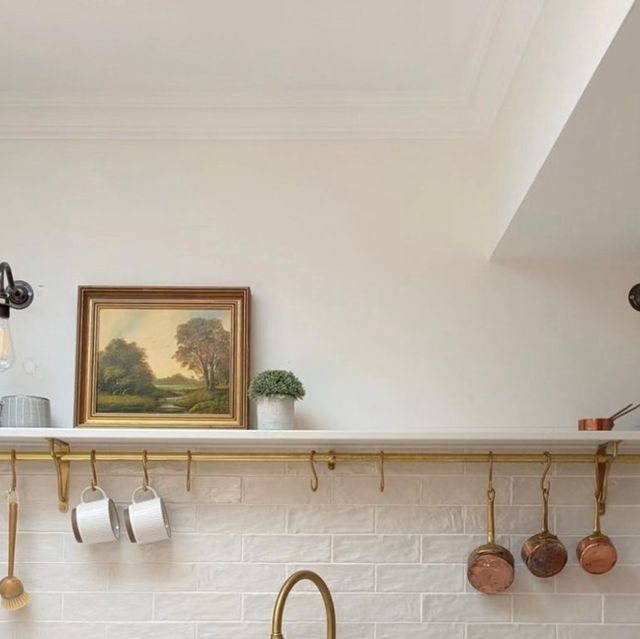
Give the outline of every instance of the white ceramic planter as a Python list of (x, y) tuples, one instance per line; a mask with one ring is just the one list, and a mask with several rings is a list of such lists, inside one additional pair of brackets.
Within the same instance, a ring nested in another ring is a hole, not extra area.
[(258, 429), (263, 430), (289, 430), (294, 428), (294, 405), (295, 401), (293, 397), (278, 395), (260, 397), (257, 401), (257, 419)]

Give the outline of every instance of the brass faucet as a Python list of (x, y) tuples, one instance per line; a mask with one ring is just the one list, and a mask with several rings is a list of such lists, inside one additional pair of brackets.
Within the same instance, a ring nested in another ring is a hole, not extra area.
[(327, 621), (327, 639), (336, 639), (336, 619), (334, 603), (329, 588), (323, 579), (314, 572), (304, 570), (295, 573), (286, 580), (281, 589), (276, 601), (273, 614), (271, 639), (283, 639), (282, 629), (284, 609), (289, 595), (296, 584), (301, 581), (306, 580), (311, 581), (321, 593), (325, 606)]

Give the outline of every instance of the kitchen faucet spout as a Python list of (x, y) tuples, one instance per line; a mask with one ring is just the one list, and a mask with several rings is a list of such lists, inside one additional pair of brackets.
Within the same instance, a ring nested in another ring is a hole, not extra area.
[(334, 603), (329, 588), (324, 580), (320, 576), (313, 572), (304, 570), (295, 573), (287, 579), (281, 589), (276, 601), (273, 614), (271, 639), (284, 639), (282, 632), (284, 609), (289, 595), (296, 584), (304, 580), (311, 581), (317, 588), (322, 596), (324, 602), (327, 620), (327, 639), (336, 639), (336, 619)]

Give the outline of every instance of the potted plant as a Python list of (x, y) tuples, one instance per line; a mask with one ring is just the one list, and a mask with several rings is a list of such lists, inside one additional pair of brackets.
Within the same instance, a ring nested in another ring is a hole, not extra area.
[(305, 389), (301, 382), (292, 372), (283, 370), (268, 370), (260, 373), (251, 381), (248, 392), (250, 399), (257, 401), (257, 408), (258, 428), (268, 430), (285, 430), (294, 428), (294, 402), (305, 397)]

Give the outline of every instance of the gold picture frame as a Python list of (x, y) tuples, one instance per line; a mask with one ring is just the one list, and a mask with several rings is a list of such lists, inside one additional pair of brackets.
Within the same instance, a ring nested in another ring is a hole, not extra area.
[(188, 428), (248, 428), (248, 399), (250, 288), (105, 287), (80, 286), (78, 290), (78, 321), (75, 408), (75, 427)]

